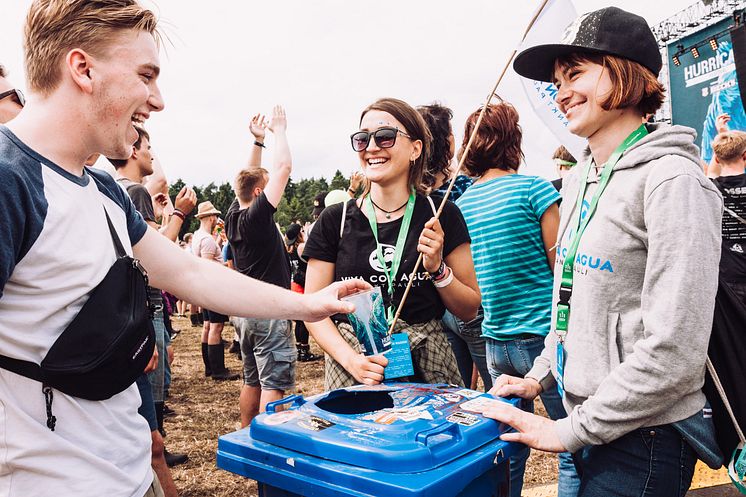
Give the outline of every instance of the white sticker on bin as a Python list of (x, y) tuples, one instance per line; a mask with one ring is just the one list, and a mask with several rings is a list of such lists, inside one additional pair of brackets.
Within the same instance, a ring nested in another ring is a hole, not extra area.
[(446, 420), (453, 423), (465, 426), (472, 426), (479, 422), (479, 418), (471, 414), (466, 413), (457, 411), (447, 417)]
[(505, 404), (504, 402), (500, 400), (482, 396), (468, 401), (463, 403), (459, 406), (462, 410), (466, 411), (479, 413), (481, 414), (489, 408), (497, 406), (501, 406)]
[(264, 422), (268, 425), (276, 426), (277, 425), (283, 424), (297, 417), (301, 414), (296, 410), (290, 410), (288, 411), (282, 411), (274, 413), (269, 414), (265, 417)]
[(482, 393), (478, 391), (467, 389), (462, 389), (455, 392), (455, 393), (467, 398), (474, 398), (479, 396), (483, 394)]
[(409, 408), (386, 408), (363, 417), (364, 420), (371, 420), (380, 424), (390, 424), (397, 420), (408, 422), (417, 420), (418, 419), (433, 420), (432, 414), (428, 410), (426, 404)]

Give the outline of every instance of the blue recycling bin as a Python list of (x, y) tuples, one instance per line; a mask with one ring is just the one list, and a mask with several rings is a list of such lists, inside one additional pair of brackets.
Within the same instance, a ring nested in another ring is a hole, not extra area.
[[(258, 481), (260, 497), (318, 496), (323, 497), (363, 496), (390, 497), (488, 497), (507, 496), (509, 488), (509, 459), (518, 446), (498, 439), (509, 428), (481, 415), (486, 403), (500, 401), (518, 406), (518, 399), (495, 399), (487, 394), (467, 389), (438, 385), (407, 383), (389, 383), (375, 386), (358, 386), (336, 390), (305, 399), (298, 394), (268, 405), (267, 412), (256, 417), (249, 428), (221, 436), (218, 443), (217, 464), (220, 468)], [(281, 404), (287, 407), (282, 411), (276, 410)]]

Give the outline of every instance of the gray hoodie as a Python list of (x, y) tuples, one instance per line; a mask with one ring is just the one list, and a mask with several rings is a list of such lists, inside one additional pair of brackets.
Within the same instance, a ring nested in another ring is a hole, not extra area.
[[(565, 406), (569, 415), (556, 423), (557, 434), (568, 451), (573, 452), (584, 446), (608, 443), (637, 428), (672, 423), (694, 416), (706, 404), (702, 388), (717, 285), (723, 198), (701, 170), (694, 130), (680, 126), (649, 125), (650, 133), (627, 150), (615, 167), (613, 175), (580, 242), (576, 258), (569, 328), (565, 343)], [(557, 299), (562, 267), (571, 235), (568, 225), (575, 209), (582, 167), (577, 167), (564, 183), (555, 272), (554, 303)], [(555, 384), (557, 336), (554, 332), (554, 308), (551, 333), (546, 338), (544, 351), (526, 376), (538, 380), (546, 389)], [(589, 201), (599, 184), (594, 168), (590, 170), (585, 200)]]

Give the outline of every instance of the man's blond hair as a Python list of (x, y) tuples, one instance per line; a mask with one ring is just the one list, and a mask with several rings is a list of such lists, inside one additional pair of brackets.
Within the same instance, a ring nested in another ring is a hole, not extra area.
[(35, 0), (31, 6), (27, 15), (24, 31), (24, 49), (27, 80), (29, 88), (46, 96), (58, 86), (61, 76), (61, 62), (66, 53), (75, 48), (79, 48), (94, 55), (102, 56), (112, 41), (114, 35), (125, 30), (140, 30), (153, 34), (157, 41), (161, 40), (155, 14), (139, 5), (136, 0)]
[(731, 163), (736, 161), (741, 158), (746, 150), (746, 132), (738, 131), (727, 131), (717, 135), (712, 143), (713, 150), (718, 161), (722, 163)]

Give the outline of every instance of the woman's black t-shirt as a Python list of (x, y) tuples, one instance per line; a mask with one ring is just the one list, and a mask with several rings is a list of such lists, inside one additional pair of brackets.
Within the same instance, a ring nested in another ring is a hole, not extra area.
[(305, 256), (301, 257), (298, 253), (298, 248), (296, 244), (292, 248), (291, 252), (288, 253), (290, 262), (291, 272), (291, 281), (303, 287), (305, 286), (307, 264)]
[[(360, 278), (381, 289), (386, 306), (390, 304), (386, 276), (378, 261), (376, 243), (367, 217), (357, 206), (355, 200), (348, 201), (343, 233), (340, 240), (340, 228), (342, 220), (343, 204), (336, 204), (325, 209), (316, 223), (304, 250), (304, 258), (335, 263), (335, 281), (356, 278)], [(421, 323), (434, 319), (440, 319), (446, 308), (421, 264), (400, 317), (409, 324)], [(425, 196), (417, 195), (413, 214), (394, 288), (394, 307), (399, 305), (418, 256), (417, 242), (426, 222), (433, 217), (432, 206)], [(457, 247), (471, 241), (461, 212), (450, 200), (444, 208), (440, 220), (445, 236), (443, 251), (444, 258)], [(386, 223), (378, 223), (379, 236), (385, 260), (390, 270), (402, 218)], [(346, 316), (335, 316), (335, 319), (346, 320)]]

